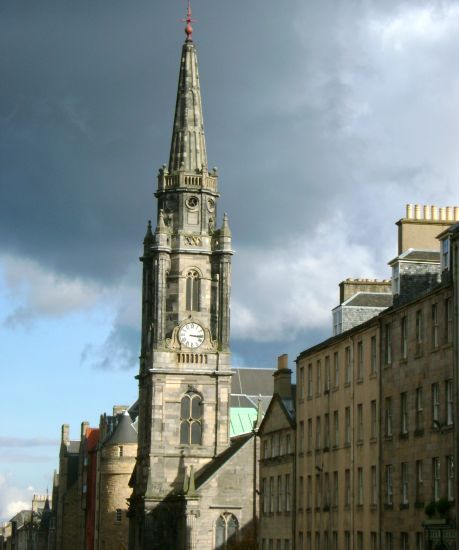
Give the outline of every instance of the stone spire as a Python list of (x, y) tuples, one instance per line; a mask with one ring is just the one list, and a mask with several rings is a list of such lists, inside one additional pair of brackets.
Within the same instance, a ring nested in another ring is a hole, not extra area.
[[(191, 32), (187, 32), (187, 38), (182, 48), (182, 52), (175, 113), (170, 155), (169, 164), (169, 172), (172, 173), (178, 170), (182, 170), (195, 173), (203, 171), (207, 172), (207, 159), (199, 78), (196, 48), (191, 38)], [(190, 14), (187, 20), (191, 21)]]

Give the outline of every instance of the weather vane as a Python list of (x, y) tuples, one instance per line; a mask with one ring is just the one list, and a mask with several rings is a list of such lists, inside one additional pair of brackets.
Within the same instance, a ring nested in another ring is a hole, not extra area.
[(192, 20), (191, 0), (188, 0), (188, 4), (187, 15), (186, 19), (182, 19), (182, 21), (187, 23), (186, 27), (185, 28), (185, 33), (187, 36), (186, 41), (192, 41), (192, 37), (193, 29), (191, 23), (193, 23), (197, 21), (193, 19)]

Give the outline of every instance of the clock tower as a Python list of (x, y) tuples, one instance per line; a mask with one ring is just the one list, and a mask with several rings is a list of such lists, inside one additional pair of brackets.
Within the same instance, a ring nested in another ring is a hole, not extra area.
[(135, 550), (157, 548), (188, 548), (187, 536), (193, 505), (200, 498), (192, 491), (193, 473), (204, 467), (229, 446), (229, 405), (231, 382), (231, 365), (229, 343), (230, 315), (231, 235), (226, 214), (217, 230), (219, 189), (217, 169), (208, 169), (196, 48), (192, 39), (191, 12), (189, 8), (187, 20), (186, 40), (182, 48), (178, 86), (169, 162), (160, 168), (155, 195), (157, 202), (156, 229), (149, 222), (143, 245), (142, 320), (139, 387), (138, 454), (131, 484), (133, 490), (130, 502), (130, 548)]

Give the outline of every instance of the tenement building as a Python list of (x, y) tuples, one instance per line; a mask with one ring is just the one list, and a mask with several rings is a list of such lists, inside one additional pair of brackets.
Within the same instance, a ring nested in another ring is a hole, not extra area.
[[(298, 549), (326, 548), (348, 550), (433, 548), (441, 538), (444, 548), (456, 548), (456, 511), (457, 487), (454, 470), (457, 459), (457, 375), (454, 367), (457, 363), (457, 253), (459, 208), (414, 207), (408, 204), (406, 217), (398, 222), (398, 256), (388, 264), (392, 267), (391, 296), (387, 296), (387, 281), (348, 280), (341, 283), (340, 304), (334, 311), (334, 337), (302, 352), (297, 359), (296, 443), (296, 511), (295, 538)], [(356, 310), (345, 311), (353, 303)]]
[(278, 368), (274, 375), (274, 394), (258, 430), (261, 446), (260, 466), (259, 470), (261, 498), (259, 524), (259, 546), (261, 550), (268, 550), (275, 547), (284, 550), (290, 550), (294, 548), (295, 496), (295, 386), (291, 382), (292, 371), (288, 368), (288, 355), (283, 355), (278, 358)]

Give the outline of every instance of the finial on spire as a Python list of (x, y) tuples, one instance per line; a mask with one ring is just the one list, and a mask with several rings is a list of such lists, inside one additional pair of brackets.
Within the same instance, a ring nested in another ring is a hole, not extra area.
[(187, 37), (185, 41), (190, 42), (192, 41), (192, 37), (193, 29), (191, 23), (196, 22), (196, 21), (192, 19), (191, 0), (188, 0), (188, 6), (186, 19), (181, 20), (187, 23), (187, 24), (185, 28), (185, 33)]

